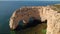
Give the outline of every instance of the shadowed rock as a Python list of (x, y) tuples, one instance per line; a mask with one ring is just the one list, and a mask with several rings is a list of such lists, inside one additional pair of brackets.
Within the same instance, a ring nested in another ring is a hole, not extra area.
[[(31, 28), (43, 23), (47, 23), (47, 20), (43, 22), (40, 21), (42, 20), (33, 19), (35, 20), (30, 20), (28, 24), (26, 25), (25, 26), (23, 22), (20, 22), (20, 23), (15, 30), (18, 31), (24, 30), (30, 28)], [(21, 23), (22, 23), (22, 24), (21, 25)]]
[[(17, 28), (17, 26), (19, 25), (19, 21), (21, 21), (21, 19), (24, 25), (28, 25), (28, 26), (26, 26), (26, 27), (30, 27), (31, 26), (31, 24), (33, 24), (32, 27), (34, 24), (37, 25), (35, 24), (35, 20), (32, 23), (31, 22), (29, 23), (29, 18), (33, 17), (34, 19), (40, 20), (41, 22), (37, 21), (40, 23), (44, 22), (45, 20), (47, 20), (47, 33), (46, 34), (60, 34), (60, 5), (51, 5), (51, 6), (32, 6), (32, 7), (23, 7), (23, 8), (21, 8), (15, 11), (11, 17), (10, 19), (10, 28), (15, 29)], [(38, 23), (36, 22), (36, 23)], [(29, 24), (29, 25), (28, 24)], [(24, 27), (25, 27), (25, 26)]]

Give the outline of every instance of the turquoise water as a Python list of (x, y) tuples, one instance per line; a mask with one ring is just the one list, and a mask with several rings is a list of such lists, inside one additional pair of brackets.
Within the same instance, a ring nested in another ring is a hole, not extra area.
[(17, 9), (18, 9), (23, 6), (44, 6), (49, 5), (56, 4), (60, 3), (60, 1), (0, 1), (0, 34), (10, 34), (9, 21), (9, 19), (13, 12)]

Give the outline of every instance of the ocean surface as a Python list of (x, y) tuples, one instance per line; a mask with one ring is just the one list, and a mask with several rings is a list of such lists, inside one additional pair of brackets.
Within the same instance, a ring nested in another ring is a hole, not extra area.
[(18, 9), (23, 6), (43, 6), (55, 4), (60, 4), (60, 1), (0, 1), (0, 34), (10, 34), (9, 21), (9, 19), (14, 11), (17, 9)]

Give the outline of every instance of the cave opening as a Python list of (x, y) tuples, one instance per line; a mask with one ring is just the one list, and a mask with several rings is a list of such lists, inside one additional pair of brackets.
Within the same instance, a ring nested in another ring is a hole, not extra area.
[[(36, 27), (38, 25), (44, 23), (47, 25), (47, 20), (46, 20), (42, 22), (41, 20), (35, 19), (30, 19), (28, 24), (27, 25), (23, 25), (25, 24), (21, 21), (20, 20), (19, 24), (15, 30), (17, 31), (24, 30), (28, 28)], [(43, 27), (43, 26), (42, 25), (42, 27)], [(47, 26), (46, 25), (46, 27), (47, 27)]]

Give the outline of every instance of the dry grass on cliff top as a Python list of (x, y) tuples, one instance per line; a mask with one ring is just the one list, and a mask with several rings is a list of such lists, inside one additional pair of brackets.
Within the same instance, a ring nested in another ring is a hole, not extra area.
[(60, 12), (60, 4), (54, 4), (56, 5), (51, 5), (51, 8), (56, 11), (58, 11), (59, 14)]

